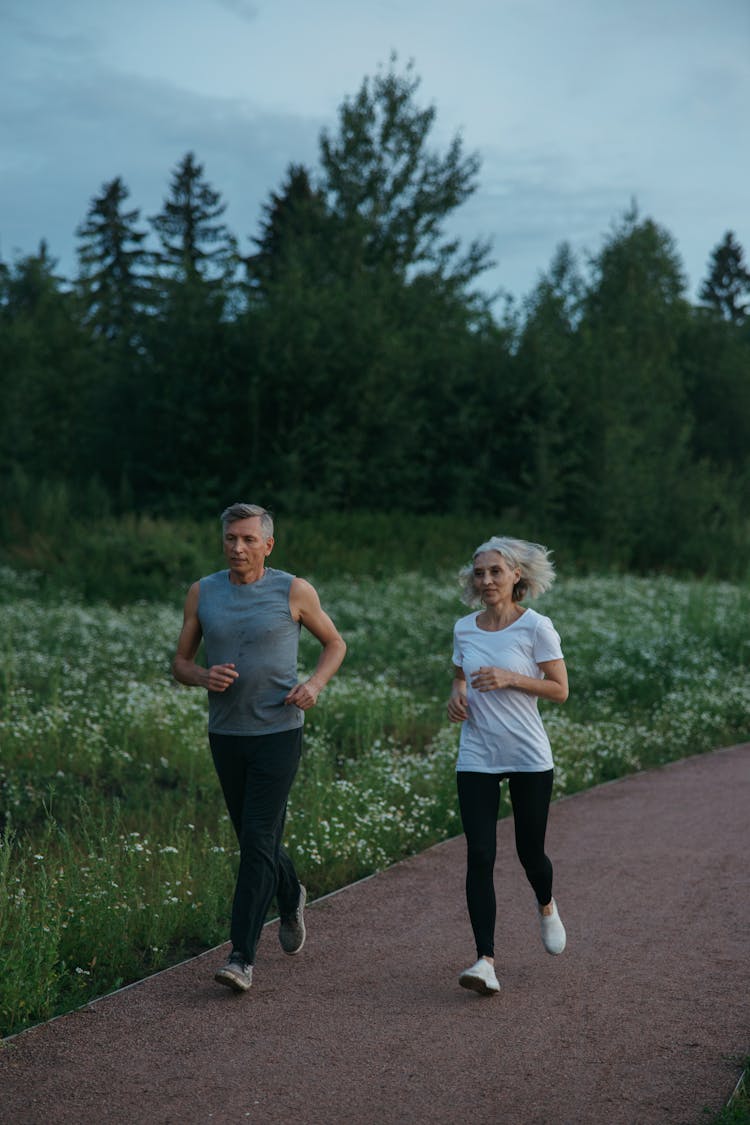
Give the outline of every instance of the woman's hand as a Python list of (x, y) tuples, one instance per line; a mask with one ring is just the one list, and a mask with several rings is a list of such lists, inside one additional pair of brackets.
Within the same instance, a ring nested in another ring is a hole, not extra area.
[(516, 674), (502, 668), (489, 666), (483, 666), (471, 675), (471, 685), (473, 689), (482, 692), (486, 692), (498, 689), (513, 687), (515, 682), (518, 678)]
[(568, 680), (566, 666), (563, 659), (556, 659), (537, 664), (544, 678), (529, 677), (500, 667), (483, 666), (471, 675), (471, 685), (474, 690), (485, 692), (501, 689), (513, 689), (551, 702), (564, 703), (568, 697)]
[(468, 709), (464, 683), (464, 690), (454, 690), (448, 702), (447, 711), (450, 721), (455, 722), (463, 722), (468, 716)]

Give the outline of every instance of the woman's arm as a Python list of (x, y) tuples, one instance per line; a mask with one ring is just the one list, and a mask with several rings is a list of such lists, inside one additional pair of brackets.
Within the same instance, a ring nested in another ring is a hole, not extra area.
[(471, 685), (474, 689), (483, 692), (504, 689), (517, 690), (552, 702), (565, 703), (569, 692), (567, 671), (564, 659), (556, 659), (539, 663), (538, 666), (544, 675), (543, 679), (527, 676), (497, 667), (483, 666), (472, 676)]
[(463, 669), (454, 665), (453, 669), (454, 675), (451, 693), (447, 708), (448, 716), (452, 722), (462, 722), (468, 717), (467, 694), (467, 685)]

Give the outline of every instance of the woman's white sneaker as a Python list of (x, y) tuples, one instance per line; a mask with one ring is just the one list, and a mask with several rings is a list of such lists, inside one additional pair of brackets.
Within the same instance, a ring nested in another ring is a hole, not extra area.
[(464, 971), (459, 978), (459, 983), (462, 987), (470, 989), (484, 995), (495, 995), (501, 990), (493, 966), (485, 958), (480, 958), (474, 965)]
[(541, 935), (544, 946), (548, 953), (555, 955), (562, 953), (566, 945), (566, 932), (559, 915), (554, 897), (551, 901), (553, 911), (547, 915), (540, 913)]

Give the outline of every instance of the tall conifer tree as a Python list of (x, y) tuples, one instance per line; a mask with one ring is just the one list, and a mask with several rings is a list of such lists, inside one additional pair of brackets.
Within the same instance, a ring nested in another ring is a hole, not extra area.
[(133, 333), (137, 315), (148, 302), (148, 285), (144, 270), (150, 258), (143, 245), (148, 232), (137, 228), (140, 213), (138, 209), (123, 210), (130, 193), (121, 178), (117, 177), (103, 186), (100, 194), (92, 199), (85, 221), (77, 228), (79, 243), (78, 253), (80, 268), (78, 284), (87, 312), (87, 319), (97, 333), (110, 340), (129, 337)]
[(750, 275), (745, 262), (743, 249), (730, 230), (720, 244), (715, 247), (710, 258), (708, 275), (704, 281), (700, 291), (700, 299), (706, 306), (733, 323), (743, 323), (750, 309)]
[(200, 277), (206, 280), (227, 278), (236, 267), (236, 242), (227, 225), (220, 220), (226, 209), (226, 204), (205, 178), (203, 165), (196, 162), (194, 153), (188, 152), (173, 172), (169, 192), (161, 211), (149, 220), (159, 239), (161, 246), (160, 262), (173, 277), (185, 279)]
[(323, 194), (312, 186), (309, 172), (303, 165), (290, 164), (280, 191), (271, 193), (270, 199), (263, 206), (263, 215), (259, 237), (252, 239), (258, 250), (245, 259), (251, 284), (256, 292), (267, 295), (270, 287), (281, 279), (292, 266), (303, 269), (310, 277), (325, 280), (326, 274), (327, 242), (333, 233)]

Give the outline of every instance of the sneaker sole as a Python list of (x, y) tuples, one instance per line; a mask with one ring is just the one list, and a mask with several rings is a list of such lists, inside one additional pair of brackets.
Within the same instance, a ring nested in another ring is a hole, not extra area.
[(213, 975), (215, 981), (237, 992), (245, 992), (249, 990), (252, 982), (246, 983), (241, 982), (238, 978), (231, 974), (225, 973), (220, 970)]
[(459, 978), (459, 985), (464, 988), (474, 991), (482, 995), (495, 996), (499, 994), (499, 988), (492, 988), (481, 978), (477, 976), (469, 974), (462, 974)]

